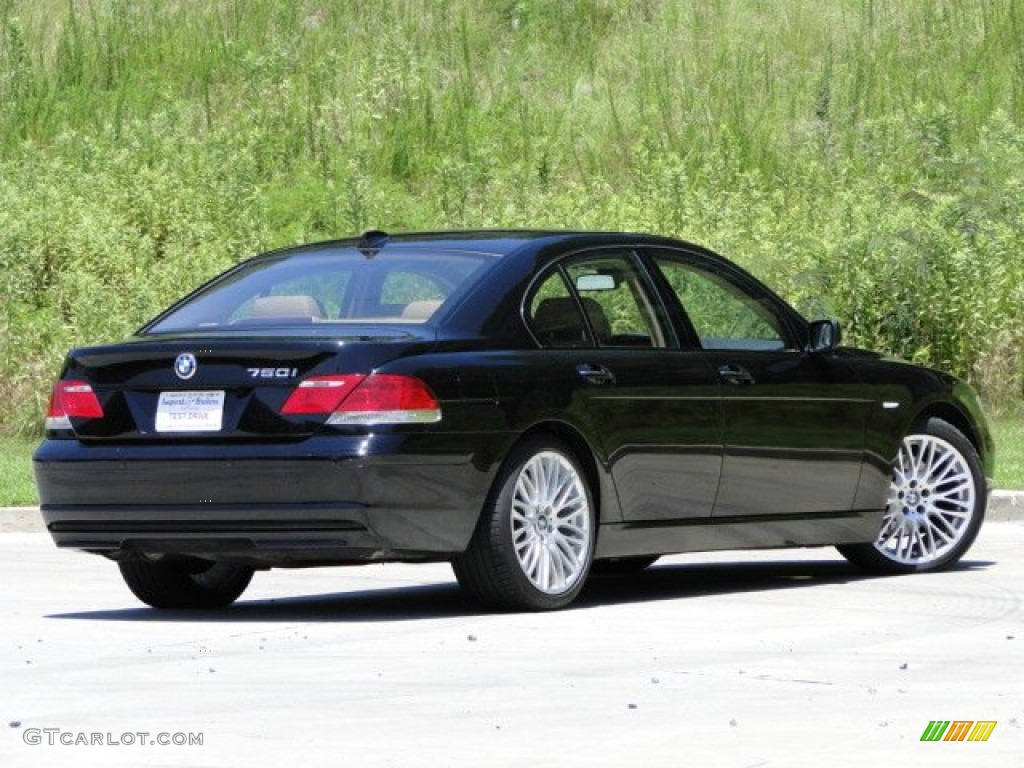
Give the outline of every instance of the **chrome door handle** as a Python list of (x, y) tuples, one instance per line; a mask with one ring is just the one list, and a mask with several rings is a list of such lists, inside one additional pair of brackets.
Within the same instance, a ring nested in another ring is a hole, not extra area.
[(576, 366), (577, 375), (589, 383), (597, 385), (614, 385), (616, 381), (614, 374), (607, 368), (599, 364), (581, 363)]
[(725, 382), (735, 386), (742, 386), (755, 384), (755, 380), (749, 371), (742, 366), (735, 364), (724, 364), (718, 368), (718, 375)]

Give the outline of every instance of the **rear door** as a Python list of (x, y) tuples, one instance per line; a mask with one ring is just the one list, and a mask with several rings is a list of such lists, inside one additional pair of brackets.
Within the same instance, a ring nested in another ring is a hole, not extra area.
[(806, 324), (780, 300), (740, 270), (700, 254), (664, 249), (649, 252), (663, 285), (683, 308), (686, 331), (695, 337), (722, 387), (724, 453), (720, 486), (714, 507), (714, 517), (757, 515), (799, 515), (848, 511), (852, 508), (863, 459), (865, 425), (870, 402), (845, 362), (835, 355), (806, 353)]
[(598, 442), (598, 453), (606, 457), (626, 521), (665, 521), (710, 516), (717, 488), (721, 463), (721, 413), (719, 403), (719, 383), (705, 356), (698, 350), (680, 349), (666, 312), (637, 256), (626, 248), (591, 250), (568, 259), (540, 280), (527, 302), (527, 319), (536, 338), (576, 380), (573, 408), (586, 433)]

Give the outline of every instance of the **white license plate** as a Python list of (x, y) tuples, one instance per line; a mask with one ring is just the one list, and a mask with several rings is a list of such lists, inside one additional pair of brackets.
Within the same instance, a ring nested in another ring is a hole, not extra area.
[(157, 432), (202, 432), (219, 431), (222, 426), (223, 407), (225, 395), (224, 391), (184, 391), (182, 392), (161, 392), (157, 406), (155, 428)]

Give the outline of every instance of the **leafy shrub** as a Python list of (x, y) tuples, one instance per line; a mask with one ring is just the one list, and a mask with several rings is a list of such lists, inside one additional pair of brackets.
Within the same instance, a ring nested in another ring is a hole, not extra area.
[(1024, 91), (1018, 70), (1024, 32), (1024, 4), (1001, 0), (956, 8), (924, 0), (885, 4), (791, 0), (767, 5), (735, 0), (708, 3), (525, 0), (518, 2), (404, 0), (375, 4), (225, 0), (202, 3), (132, 3), (125, 0), (0, 0), (0, 394), (5, 404), (0, 431), (36, 432), (51, 380), (67, 347), (122, 337), (175, 298), (238, 259), (265, 248), (377, 228), (538, 227), (646, 230), (688, 238), (722, 251), (767, 281), (809, 315), (835, 314), (844, 322), (847, 341), (939, 366), (975, 381), (996, 406), (1021, 400), (1024, 369), (1019, 323), (1024, 287)]

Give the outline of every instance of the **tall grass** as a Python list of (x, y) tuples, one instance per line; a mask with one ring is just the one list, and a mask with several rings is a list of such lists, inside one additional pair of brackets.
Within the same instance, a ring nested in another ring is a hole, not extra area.
[(125, 334), (165, 303), (236, 259), (265, 247), (379, 227), (545, 226), (647, 229), (687, 237), (720, 249), (774, 284), (807, 312), (839, 315), (851, 340), (948, 368), (975, 381), (998, 404), (1021, 398), (1024, 360), (1017, 318), (1024, 303), (1024, 133), (1024, 4), (1010, 0), (881, 2), (877, 0), (722, 0), (697, 4), (662, 0), (414, 0), (370, 1), (179, 0), (165, 3), (122, 0), (0, 0), (0, 266), (2, 274), (0, 397), (15, 406), (0, 416), (0, 431), (37, 429), (41, 399), (66, 347)]

